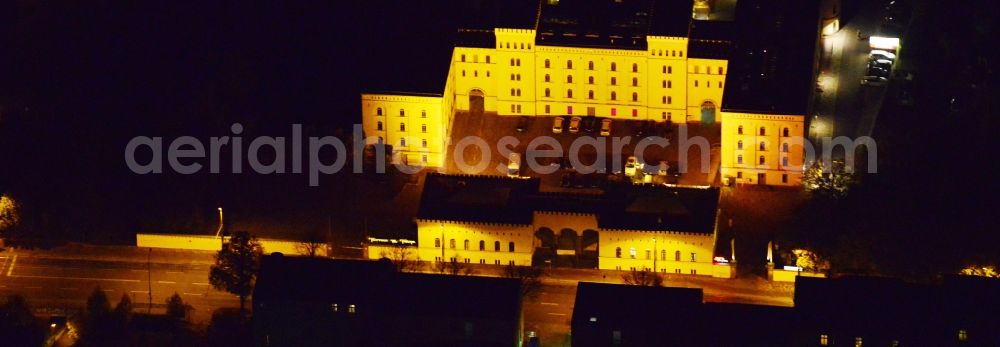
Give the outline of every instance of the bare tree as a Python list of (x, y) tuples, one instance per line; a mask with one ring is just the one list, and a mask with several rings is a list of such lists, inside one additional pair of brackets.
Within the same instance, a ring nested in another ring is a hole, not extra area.
[(504, 267), (503, 277), (518, 279), (520, 282), (520, 295), (522, 299), (527, 298), (533, 298), (537, 296), (541, 288), (541, 279), (545, 274), (543, 269), (539, 267), (527, 266), (519, 266), (511, 264)]
[(460, 275), (467, 276), (475, 274), (475, 271), (465, 263), (458, 261), (458, 255), (447, 262), (439, 262), (435, 264), (435, 269), (440, 272), (449, 274), (454, 275)]
[(399, 244), (395, 244), (388, 249), (380, 252), (379, 256), (390, 260), (399, 272), (416, 272), (421, 270), (423, 266), (416, 258), (413, 254), (414, 247), (407, 246)]
[(663, 285), (663, 275), (647, 269), (643, 269), (641, 270), (633, 270), (622, 275), (622, 279), (625, 284), (641, 286), (653, 286), (658, 287)]
[(317, 229), (307, 231), (298, 245), (296, 245), (296, 249), (299, 253), (310, 257), (323, 256), (327, 256), (327, 239), (326, 234)]

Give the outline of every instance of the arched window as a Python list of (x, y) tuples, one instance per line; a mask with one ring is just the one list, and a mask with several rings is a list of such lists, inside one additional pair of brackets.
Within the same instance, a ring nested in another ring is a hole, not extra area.
[(465, 54), (462, 54), (460, 57), (460, 61), (463, 62), (467, 61), (466, 60), (466, 58)]
[(665, 96), (664, 95), (661, 99), (662, 103), (665, 104), (667, 103), (667, 97)]
[(610, 66), (610, 70), (612, 71), (616, 71), (616, 63), (614, 62), (612, 62)]
[(637, 102), (638, 100), (638, 94), (635, 92), (633, 92), (632, 95), (632, 100), (633, 102)]
[(737, 164), (743, 164), (743, 157), (742, 155), (738, 155), (737, 158)]
[(743, 141), (741, 140), (740, 139), (737, 143), (737, 148), (738, 150), (742, 150), (743, 148)]
[(637, 73), (638, 71), (638, 65), (635, 63), (633, 63), (632, 68), (632, 72)]
[(766, 145), (764, 141), (761, 141), (759, 144), (759, 150), (761, 151), (765, 151), (766, 149)]
[(501, 244), (500, 241), (495, 241), (494, 244), (494, 251), (500, 251)]
[(611, 100), (616, 100), (616, 92), (612, 91), (610, 97)]
[(467, 238), (465, 241), (464, 239), (463, 248), (464, 250), (468, 250), (469, 248), (469, 241)]
[(511, 241), (511, 242), (508, 243), (508, 251), (511, 252), (515, 252), (515, 243)]
[(632, 86), (638, 86), (638, 79), (635, 77), (633, 77), (632, 80)]
[(383, 122), (379, 121), (377, 123), (377, 129), (378, 131), (382, 131), (383, 129)]
[(474, 77), (478, 77), (478, 70), (474, 70)]
[(573, 96), (573, 94), (572, 89), (568, 89), (567, 92), (567, 98), (572, 98)]
[(449, 247), (452, 249), (456, 248), (456, 244), (455, 239), (450, 239), (449, 243)]
[(759, 157), (759, 165), (765, 165), (765, 155), (764, 157), (763, 155)]
[(782, 160), (782, 166), (786, 166), (787, 168), (788, 164), (788, 157), (783, 157)]
[(588, 91), (588, 99), (594, 99), (594, 92), (595, 91), (592, 90)]
[(593, 61), (589, 61), (588, 64), (588, 70), (594, 70), (594, 65)]
[(672, 81), (667, 81), (666, 89), (667, 88), (672, 88)]
[(784, 137), (788, 137), (789, 135), (789, 129), (787, 128), (783, 128), (782, 132), (782, 136)]
[(479, 249), (480, 251), (484, 251), (485, 249), (485, 242), (484, 240), (480, 240), (479, 243)]
[(766, 132), (765, 131), (765, 127), (760, 127), (759, 130), (759, 135), (761, 136), (765, 136)]
[(573, 68), (572, 63), (572, 61), (571, 60), (567, 60), (566, 67), (567, 65), (567, 69), (571, 69)]
[(510, 94), (511, 96), (515, 96), (515, 89), (513, 88), (510, 89)]
[(544, 91), (544, 97), (550, 97), (550, 90), (549, 88), (545, 88)]
[[(463, 77), (467, 76), (466, 75), (466, 71), (464, 70), (462, 70), (461, 75)], [(512, 60), (512, 64), (513, 66), (513, 62)]]
[(520, 59), (518, 59), (520, 58), (516, 59), (516, 66), (520, 66), (521, 65), (520, 63)]
[(510, 42), (506, 43), (506, 48), (509, 49), (510, 49), (510, 43), (508, 43)]
[(544, 68), (550, 68), (550, 60), (548, 59), (547, 58), (544, 62)]
[(611, 77), (611, 85), (617, 85), (617, 81), (616, 77)]
[(405, 117), (405, 111), (404, 109), (400, 109), (399, 114), (399, 116), (403, 117), (404, 115)]
[(381, 107), (379, 107), (378, 109), (377, 107), (376, 113), (378, 116), (382, 116), (383, 115), (383, 111)]
[(616, 247), (615, 252), (615, 257), (617, 258), (621, 258), (621, 255), (622, 251), (621, 247)]
[(662, 68), (662, 73), (664, 73), (664, 75), (667, 71), (667, 67), (664, 65)]
[(672, 66), (668, 66), (667, 69), (667, 73), (670, 74), (672, 73)]
[(567, 78), (567, 83), (573, 83), (573, 77), (572, 75), (568, 75)]
[(721, 66), (717, 68), (718, 74), (722, 75), (723, 73), (723, 66), (722, 68)]
[(520, 49), (524, 49), (525, 48), (524, 43), (521, 43), (520, 45)]
[(588, 79), (588, 84), (594, 84), (594, 78), (593, 76), (589, 76)]
[(667, 81), (665, 80), (664, 79), (661, 83), (661, 87), (664, 88), (666, 88), (667, 84)]
[(521, 96), (521, 91), (518, 87), (518, 89), (516, 89), (516, 96)]
[(399, 131), (405, 131), (405, 123), (400, 123), (399, 129), (401, 130)]
[(441, 239), (439, 238), (435, 238), (434, 241), (434, 247), (437, 248), (441, 247)]
[(743, 130), (743, 126), (741, 125), (739, 126), (738, 127), (738, 134), (742, 134), (741, 135), (744, 133)]
[(784, 143), (782, 146), (782, 152), (789, 152), (789, 145), (788, 143)]
[(670, 56), (676, 56), (676, 52), (675, 50), (671, 50), (670, 52)]
[(667, 96), (667, 104), (672, 104), (672, 96)]
[(512, 57), (510, 60), (510, 66), (515, 66), (515, 61)]
[(544, 77), (544, 81), (546, 82), (550, 82), (550, 76), (549, 74), (545, 74)]
[(678, 51), (678, 55), (679, 57), (683, 57), (684, 55), (683, 51)]
[(680, 261), (681, 253), (679, 250), (677, 251), (675, 251), (675, 261)]

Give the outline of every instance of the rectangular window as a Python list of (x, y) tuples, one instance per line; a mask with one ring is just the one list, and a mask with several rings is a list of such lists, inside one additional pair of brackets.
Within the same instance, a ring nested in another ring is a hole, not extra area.
[(573, 114), (573, 110), (572, 106), (567, 106), (567, 113), (568, 115), (572, 115)]
[(691, 262), (696, 262), (696, 254), (695, 252), (691, 252), (690, 254), (690, 258)]
[(782, 174), (782, 183), (788, 183), (788, 175), (786, 174)]
[(616, 116), (616, 108), (611, 108), (611, 116)]
[(550, 113), (550, 105), (545, 105), (544, 108), (545, 113), (548, 114)]

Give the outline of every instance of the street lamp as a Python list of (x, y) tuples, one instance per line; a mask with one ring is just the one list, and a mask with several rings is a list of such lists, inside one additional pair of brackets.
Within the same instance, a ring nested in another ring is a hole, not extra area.
[(219, 218), (219, 225), (216, 234), (216, 236), (220, 236), (223, 229), (224, 220), (223, 217), (223, 211), (222, 207), (218, 207), (217, 209)]

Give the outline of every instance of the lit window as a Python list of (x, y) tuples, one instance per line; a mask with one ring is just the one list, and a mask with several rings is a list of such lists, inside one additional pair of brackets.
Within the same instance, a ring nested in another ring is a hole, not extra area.
[(331, 304), (331, 311), (334, 312), (338, 312), (339, 310), (339, 305), (335, 303), (336, 304)]
[(611, 108), (611, 114), (612, 116), (616, 116), (617, 115), (616, 108)]
[(646, 258), (647, 260), (651, 259), (651, 251), (648, 249), (646, 249), (645, 252)]
[(855, 340), (854, 346), (857, 347), (862, 347), (863, 345), (863, 338), (861, 337), (856, 337)]
[(637, 254), (635, 246), (630, 248), (630, 253), (629, 253), (631, 258), (636, 258), (636, 254)]
[(572, 106), (567, 106), (567, 114), (571, 115), (572, 113), (573, 115), (573, 110)]
[(354, 314), (352, 313), (356, 313), (357, 309), (356, 305), (352, 304), (348, 306), (348, 312)]
[(697, 261), (696, 254), (698, 253), (692, 252), (690, 254), (690, 260), (691, 262), (695, 262)]
[(968, 339), (968, 335), (967, 330), (966, 330), (963, 329), (958, 331), (958, 337), (959, 341), (967, 341)]

